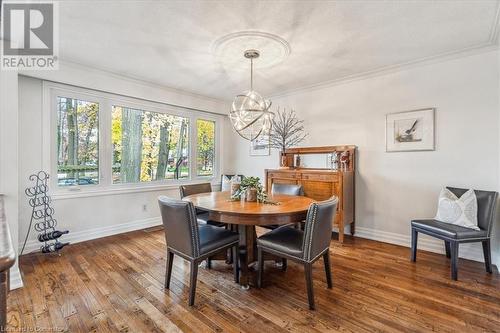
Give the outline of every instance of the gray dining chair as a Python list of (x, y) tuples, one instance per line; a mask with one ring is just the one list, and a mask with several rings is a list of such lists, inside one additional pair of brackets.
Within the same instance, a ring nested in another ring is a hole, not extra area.
[[(197, 194), (204, 193), (208, 193), (212, 192), (212, 185), (209, 183), (201, 183), (195, 184), (182, 185), (179, 187), (181, 199), (187, 196)], [(227, 225), (223, 223), (210, 220), (208, 212), (200, 209), (199, 208), (195, 208), (198, 221), (205, 224), (212, 225), (218, 227), (222, 227), (227, 228)], [(207, 258), (206, 267), (211, 270), (212, 264), (212, 258)], [(226, 259), (228, 263), (232, 260), (232, 256), (233, 255), (229, 254)]]
[(338, 197), (334, 197), (322, 202), (312, 203), (308, 211), (304, 230), (300, 230), (287, 226), (282, 226), (263, 235), (257, 239), (258, 257), (258, 288), (262, 287), (262, 283), (264, 267), (263, 253), (268, 253), (294, 261), (303, 264), (305, 272), (309, 305), (310, 310), (315, 310), (312, 275), (312, 264), (323, 256), (327, 284), (328, 288), (332, 289), (332, 281), (330, 264), (329, 249), (331, 238), (331, 222), (335, 213), (338, 203)]
[[(160, 196), (158, 200), (165, 232), (167, 247), (167, 260), (165, 282), (165, 288), (169, 289), (173, 264), (174, 254), (179, 256), (190, 262), (190, 277), (189, 304), (191, 307), (194, 303), (198, 270), (198, 266), (200, 262), (221, 251), (232, 249), (234, 258), (237, 254), (239, 235), (232, 231), (206, 224), (198, 224), (194, 205), (190, 202), (169, 198), (165, 196)], [(234, 281), (237, 283), (239, 279), (238, 261), (234, 260), (233, 267)]]
[[(442, 222), (434, 219), (419, 219), (411, 221), (412, 238), (411, 245), (411, 261), (416, 262), (418, 233), (422, 233), (443, 240), (445, 243), (446, 256), (451, 259), (451, 278), (456, 281), (458, 277), (458, 259), (459, 243), (481, 242), (482, 244), (486, 270), (488, 273), (492, 273), (491, 264), (491, 250), (490, 243), (492, 228), (495, 216), (495, 211), (498, 193), (493, 191), (487, 191), (475, 190), (478, 207), (478, 226), (481, 230), (476, 230)], [(446, 187), (458, 197), (461, 197), (468, 189)]]
[[(283, 184), (273, 183), (271, 189), (271, 194), (274, 195), (283, 195), (302, 196), (305, 194), (304, 193), (302, 185), (290, 184)], [(266, 225), (261, 227), (273, 230), (281, 226), (282, 225)], [(299, 228), (300, 226), (300, 221), (299, 223)]]

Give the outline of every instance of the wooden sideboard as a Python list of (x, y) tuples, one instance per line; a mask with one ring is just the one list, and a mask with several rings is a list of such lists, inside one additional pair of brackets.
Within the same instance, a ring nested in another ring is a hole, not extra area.
[(294, 168), (266, 169), (266, 186), (270, 191), (273, 183), (288, 184), (296, 184), (303, 185), (304, 195), (315, 200), (326, 200), (334, 195), (339, 198), (339, 204), (332, 225), (339, 229), (339, 241), (342, 243), (344, 239), (344, 226), (351, 225), (350, 231), (352, 236), (355, 231), (355, 216), (354, 212), (355, 206), (355, 171), (354, 167), (355, 155), (355, 146), (332, 146), (328, 147), (318, 147), (298, 148), (287, 150), (286, 154), (288, 155), (335, 151), (340, 152), (349, 150), (349, 163), (339, 170), (322, 169)]

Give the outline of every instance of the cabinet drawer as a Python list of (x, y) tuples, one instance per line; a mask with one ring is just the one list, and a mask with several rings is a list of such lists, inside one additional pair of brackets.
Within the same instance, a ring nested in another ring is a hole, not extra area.
[(302, 174), (302, 179), (304, 180), (317, 181), (336, 182), (338, 181), (338, 175), (334, 174)]
[(300, 175), (295, 173), (282, 172), (282, 173), (277, 172), (273, 172), (268, 174), (268, 177), (272, 179), (273, 178), (292, 179), (296, 179), (300, 178)]

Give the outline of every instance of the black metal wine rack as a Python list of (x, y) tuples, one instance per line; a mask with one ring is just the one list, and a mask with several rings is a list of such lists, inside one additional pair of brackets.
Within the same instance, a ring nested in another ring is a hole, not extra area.
[(70, 231), (56, 231), (57, 221), (54, 217), (54, 209), (51, 205), (51, 198), (48, 194), (49, 187), (48, 186), (49, 175), (43, 171), (39, 171), (39, 172), (30, 176), (29, 180), (33, 182), (33, 186), (28, 187), (25, 189), (25, 193), (28, 198), (28, 202), (32, 209), (30, 223), (21, 253), (23, 253), (32, 226), (39, 234), (37, 238), (43, 244), (40, 249), (43, 253), (58, 252), (65, 246), (70, 243), (61, 243), (58, 238)]

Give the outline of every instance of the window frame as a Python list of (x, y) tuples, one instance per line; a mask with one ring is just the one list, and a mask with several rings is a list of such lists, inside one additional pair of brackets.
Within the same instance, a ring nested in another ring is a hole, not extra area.
[[(43, 169), (48, 170), (52, 176), (50, 183), (53, 198), (82, 197), (103, 194), (126, 193), (159, 190), (169, 188), (175, 188), (182, 184), (195, 183), (201, 181), (210, 182), (216, 184), (220, 175), (222, 126), (224, 116), (198, 110), (146, 100), (51, 82), (43, 81), (43, 111), (42, 120), (43, 134), (42, 143)], [(168, 180), (157, 180), (145, 182), (112, 184), (112, 158), (113, 150), (111, 134), (112, 118), (112, 112), (113, 106), (129, 107), (147, 112), (154, 112), (183, 117), (189, 119), (188, 133), (189, 167), (190, 173), (188, 179)], [(98, 132), (99, 144), (98, 148), (99, 184), (89, 185), (58, 186), (57, 171), (57, 97), (66, 97), (100, 104), (98, 116), (99, 121)], [(196, 164), (198, 151), (197, 144), (197, 119), (215, 121), (215, 151), (214, 172), (212, 176), (197, 176)]]

